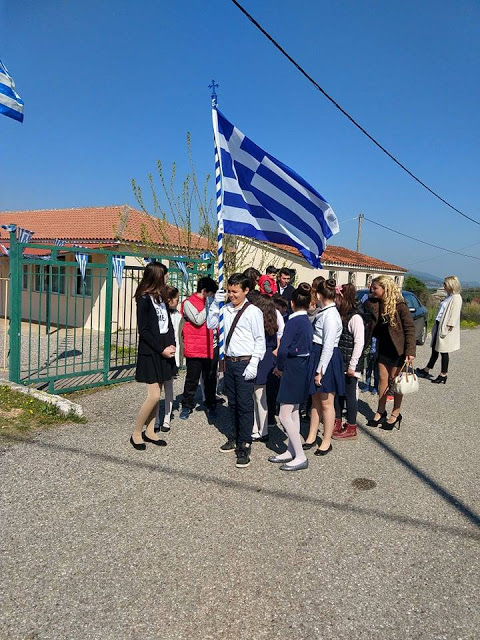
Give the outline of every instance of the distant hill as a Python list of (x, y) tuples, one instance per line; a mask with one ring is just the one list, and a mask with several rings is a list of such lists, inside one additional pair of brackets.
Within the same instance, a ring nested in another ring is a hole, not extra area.
[[(414, 270), (410, 270), (406, 275), (411, 275), (419, 279), (425, 283), (428, 288), (440, 288), (443, 284), (443, 278), (440, 278), (430, 273)], [(462, 282), (463, 287), (473, 288), (480, 287), (480, 282), (476, 281), (469, 281), (467, 282)]]
[(411, 275), (421, 280), (429, 288), (437, 288), (443, 286), (443, 278), (444, 277), (440, 278), (430, 273), (415, 270), (411, 270), (405, 275)]

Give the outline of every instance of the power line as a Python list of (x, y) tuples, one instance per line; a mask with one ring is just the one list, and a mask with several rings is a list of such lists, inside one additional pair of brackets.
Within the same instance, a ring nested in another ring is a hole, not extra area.
[(293, 57), (288, 54), (285, 50), (258, 22), (237, 0), (231, 0), (233, 3), (267, 38), (297, 69), (300, 73), (308, 79), (314, 86), (318, 90), (347, 118), (382, 151), (416, 181), (438, 199), (460, 215), (480, 226), (480, 222), (466, 214), (451, 204), (429, 187), (405, 166), (382, 145), (344, 109), (315, 81)]
[(407, 238), (426, 245), (446, 252), (465, 257), (471, 258), (476, 260), (480, 260), (480, 257), (462, 253), (431, 243), (424, 241), (399, 231), (391, 228), (387, 226), (374, 221), (365, 216), (364, 219), (369, 222), (382, 228)]
[[(438, 255), (420, 260), (413, 263), (410, 263), (410, 266), (414, 266), (425, 262), (437, 259), (443, 257), (443, 254), (439, 254), (441, 255)], [(476, 243), (471, 244), (458, 249), (458, 251), (462, 251), (466, 249), (468, 249), (472, 247), (477, 246), (480, 244), (480, 242), (476, 242)]]

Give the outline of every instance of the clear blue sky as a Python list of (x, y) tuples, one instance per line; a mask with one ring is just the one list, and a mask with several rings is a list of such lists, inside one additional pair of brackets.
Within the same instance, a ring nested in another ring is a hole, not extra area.
[[(181, 175), (186, 172), (185, 134), (191, 131), (196, 168), (200, 176), (213, 171), (209, 84), (212, 77), (219, 81), (219, 107), (236, 126), (311, 182), (331, 204), (341, 222), (362, 212), (370, 218), (454, 250), (478, 243), (465, 252), (480, 256), (480, 227), (460, 217), (421, 188), (369, 142), (306, 81), (239, 12), (229, 0), (114, 0), (71, 2), (57, 0), (0, 0), (0, 55), (14, 77), (26, 107), (23, 125), (4, 117), (0, 118), (0, 210), (136, 203), (129, 184), (133, 176), (147, 187), (146, 174), (154, 169), (158, 157), (166, 164), (177, 161)], [(336, 99), (419, 177), (466, 213), (480, 220), (480, 86), (480, 5), (477, 0), (372, 1), (244, 0), (244, 5), (319, 82)], [(362, 250), (368, 254), (441, 276), (456, 273), (463, 279), (480, 280), (480, 262), (442, 253), (364, 223)], [(356, 222), (345, 222), (331, 243), (355, 248)]]

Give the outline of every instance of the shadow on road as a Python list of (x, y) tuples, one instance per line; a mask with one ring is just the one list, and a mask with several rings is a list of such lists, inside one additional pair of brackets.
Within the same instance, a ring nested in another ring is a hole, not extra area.
[[(31, 440), (24, 440), (15, 436), (9, 436), (8, 440), (18, 442), (28, 446), (84, 455), (102, 462), (106, 462), (134, 468), (145, 469), (162, 474), (211, 483), (215, 485), (253, 494), (263, 493), (272, 497), (297, 503), (302, 502), (315, 505), (327, 509), (363, 516), (377, 517), (384, 520), (428, 530), (480, 541), (480, 533), (455, 527), (442, 525), (404, 515), (395, 515), (376, 509), (356, 506), (351, 504), (338, 502), (314, 496), (306, 496), (281, 490), (267, 488), (254, 484), (248, 484), (239, 481), (224, 479), (191, 471), (173, 469), (160, 464), (134, 460), (62, 445)], [(415, 466), (371, 433), (362, 428), (364, 432), (398, 461), (425, 483), (472, 524), (480, 527), (480, 516)]]

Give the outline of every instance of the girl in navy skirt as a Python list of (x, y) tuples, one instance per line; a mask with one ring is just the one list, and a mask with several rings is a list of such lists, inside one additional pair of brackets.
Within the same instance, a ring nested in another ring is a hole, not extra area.
[(285, 324), (281, 314), (277, 311), (273, 299), (268, 295), (253, 296), (255, 297), (250, 301), (263, 312), (265, 332), (266, 348), (265, 355), (258, 365), (257, 375), (254, 388), (254, 399), (255, 403), (254, 422), (252, 433), (252, 442), (266, 442), (268, 439), (268, 408), (267, 395), (269, 392), (267, 385), (268, 378), (273, 374), (275, 363), (275, 358), (281, 337), (282, 337)]
[(271, 463), (282, 463), (281, 470), (288, 471), (294, 471), (308, 468), (308, 461), (303, 450), (300, 435), (300, 419), (299, 408), (301, 403), (305, 401), (308, 393), (308, 365), (313, 336), (312, 325), (307, 314), (311, 298), (311, 286), (303, 282), (292, 294), (291, 305), (293, 313), (289, 317), (285, 327), (278, 351), (275, 371), (281, 378), (278, 400), (280, 407), (279, 418), (287, 433), (289, 439), (287, 451), (282, 454), (268, 458)]
[[(142, 450), (146, 448), (145, 441), (158, 445), (166, 445), (165, 441), (161, 440), (154, 430), (157, 407), (160, 399), (163, 384), (171, 380), (176, 373), (175, 354), (176, 349), (174, 331), (167, 302), (167, 292), (165, 284), (165, 273), (163, 264), (154, 262), (147, 265), (142, 279), (137, 288), (135, 295), (137, 306), (137, 325), (139, 336), (136, 376), (136, 381), (147, 383), (147, 397), (140, 409), (130, 441), (135, 449)], [(147, 430), (142, 433), (145, 425)]]
[(334, 398), (335, 394), (345, 395), (344, 363), (338, 346), (343, 327), (341, 319), (335, 304), (336, 290), (336, 282), (332, 279), (320, 283), (317, 289), (317, 298), (320, 306), (320, 310), (315, 319), (313, 330), (314, 334), (312, 354), (309, 364), (309, 392), (312, 397), (312, 408), (309, 434), (303, 448), (307, 450), (313, 447), (316, 443), (320, 419), (322, 418), (324, 430), (324, 437), (314, 455), (321, 456), (325, 455), (332, 450), (331, 441), (335, 420)]

